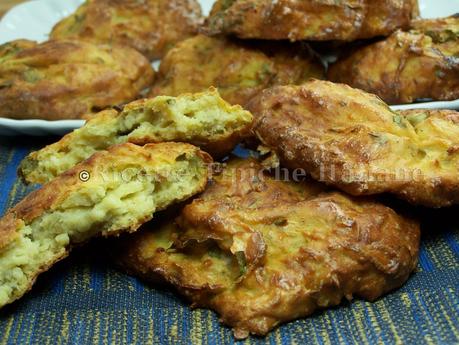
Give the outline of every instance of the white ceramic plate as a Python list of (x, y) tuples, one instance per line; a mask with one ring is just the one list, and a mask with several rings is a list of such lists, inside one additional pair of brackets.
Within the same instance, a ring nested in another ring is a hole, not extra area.
[[(16, 39), (23, 38), (40, 41), (45, 41), (54, 24), (64, 17), (70, 15), (85, 0), (33, 0), (19, 5), (10, 10), (0, 21), (0, 43), (4, 43)], [(73, 129), (80, 127), (84, 122), (80, 120), (66, 120), (56, 121), (34, 120), (16, 120), (0, 118), (0, 135), (47, 135), (54, 134), (61, 135)], [(459, 0), (419, 0), (422, 16), (428, 18), (447, 16), (459, 12)], [(392, 107), (396, 109), (419, 108), (444, 108), (459, 109), (459, 100), (449, 102), (430, 102), (397, 106)], [(208, 13), (214, 1), (212, 0), (200, 0), (205, 15)]]

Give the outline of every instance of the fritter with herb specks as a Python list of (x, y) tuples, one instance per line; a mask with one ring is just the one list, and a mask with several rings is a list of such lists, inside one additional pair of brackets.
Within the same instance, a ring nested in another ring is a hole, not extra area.
[(459, 16), (428, 20), (418, 20), (413, 22), (413, 30), (408, 32), (398, 31), (386, 39), (357, 50), (330, 67), (328, 75), (330, 80), (337, 82), (341, 82), (377, 95), (390, 104), (412, 103), (417, 100), (427, 99), (440, 100), (453, 100), (459, 98)]
[(313, 55), (312, 51), (305, 45), (290, 45), (286, 43), (269, 43), (234, 40), (222, 38), (214, 38), (200, 35), (184, 41), (180, 43), (166, 55), (161, 63), (158, 77), (151, 91), (151, 96), (162, 95), (176, 96), (182, 93), (191, 92), (199, 92), (211, 86), (217, 87), (222, 97), (230, 103), (243, 105), (255, 95), (265, 88), (276, 85), (297, 84), (307, 81), (310, 77), (319, 78), (324, 78), (324, 68)]
[(412, 203), (433, 207), (444, 207), (459, 203), (459, 113), (455, 111), (433, 111), (421, 110), (407, 114), (394, 112), (377, 97), (346, 85), (316, 80), (297, 86), (282, 86), (265, 90), (246, 107), (255, 115), (253, 131), (263, 144), (277, 153), (282, 163), (291, 168), (305, 169), (316, 179), (337, 187), (353, 195), (367, 195), (383, 193), (391, 193)]
[(403, 284), (416, 267), (420, 236), (419, 225), (415, 222), (397, 215), (392, 209), (365, 199), (355, 200), (338, 192), (321, 193), (321, 187), (308, 182), (299, 183), (277, 180), (262, 171), (262, 166), (255, 160), (232, 160), (223, 172), (201, 196), (185, 207), (175, 223), (149, 224), (139, 233), (121, 242), (120, 262), (128, 271), (150, 281), (164, 280), (174, 286), (192, 302), (193, 306), (213, 309), (218, 313), (222, 322), (232, 327), (237, 338), (245, 338), (250, 334), (265, 335), (279, 324), (312, 314), (315, 310), (339, 305), (342, 300), (351, 300), (356, 297), (372, 301)]
[(51, 33), (51, 39), (71, 38), (100, 43), (113, 43), (128, 46), (138, 50), (151, 60), (160, 58), (179, 41), (195, 35), (203, 20), (199, 3), (195, 0), (88, 0), (78, 8), (75, 13), (56, 24)]
[(93, 114), (103, 109), (129, 102), (139, 97), (142, 91), (153, 83), (154, 72), (148, 60), (136, 50), (126, 47), (102, 45), (70, 40), (49, 41), (41, 44), (26, 40), (19, 40), (0, 45), (0, 116), (21, 119), (43, 119), (47, 120), (76, 119)]
[(47, 183), (57, 176), (99, 151), (104, 150), (113, 145), (129, 142), (141, 145), (170, 141), (181, 142), (188, 142), (199, 146), (216, 157), (221, 157), (231, 152), (238, 143), (250, 135), (250, 129), (253, 118), (251, 114), (237, 105), (231, 106), (220, 97), (217, 91), (214, 89), (207, 92), (195, 94), (183, 94), (178, 97), (162, 96), (151, 99), (144, 99), (127, 104), (122, 111), (108, 110), (98, 113), (83, 126), (66, 135), (57, 142), (29, 154), (22, 162), (19, 168), (19, 173), (27, 183)]
[(95, 154), (88, 159), (27, 196), (0, 219), (0, 308), (22, 297), (31, 287), (39, 274), (47, 270), (56, 262), (66, 257), (73, 246), (80, 245), (97, 236), (116, 236), (123, 232), (134, 232), (144, 223), (152, 219), (155, 212), (166, 208), (170, 205), (184, 200), (200, 192), (205, 188), (208, 178), (208, 164), (212, 162), (210, 156), (192, 145), (181, 143), (169, 143), (151, 144), (141, 147), (126, 142)]
[(350, 41), (388, 35), (400, 28), (407, 29), (411, 21), (419, 15), (417, 0), (300, 0), (218, 0), (214, 5), (206, 26), (206, 32), (212, 34), (233, 34), (241, 38), (253, 38), (277, 40), (286, 39), (293, 41), (303, 40), (318, 41), (336, 40), (341, 41)]

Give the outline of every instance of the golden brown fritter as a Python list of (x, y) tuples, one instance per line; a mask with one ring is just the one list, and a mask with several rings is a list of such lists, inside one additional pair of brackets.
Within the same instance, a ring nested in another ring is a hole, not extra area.
[(300, 1), (294, 0), (219, 0), (215, 3), (206, 25), (206, 32), (212, 34), (233, 34), (241, 38), (278, 39), (322, 41), (329, 40), (349, 41), (380, 36), (386, 36), (399, 28), (408, 29), (411, 20), (419, 15), (417, 0), (380, 0), (376, 2), (372, 0), (304, 0)]
[(357, 88), (376, 94), (389, 104), (411, 103), (419, 99), (452, 100), (459, 98), (459, 32), (457, 28), (459, 24), (459, 16), (434, 20), (420, 20), (414, 22), (415, 31), (406, 32), (398, 31), (385, 40), (378, 42), (357, 50), (330, 67), (328, 75), (330, 80), (345, 83)]
[(98, 153), (29, 195), (16, 206), (7, 212), (0, 222), (0, 308), (18, 299), (30, 289), (37, 276), (58, 261), (68, 255), (71, 246), (80, 244), (97, 235), (117, 235), (121, 232), (134, 232), (144, 223), (152, 219), (155, 212), (164, 209), (174, 203), (187, 199), (205, 188), (208, 177), (208, 165), (211, 161), (211, 157), (190, 144), (176, 143), (151, 144), (143, 147), (128, 143), (119, 145)]
[(353, 195), (368, 195), (382, 193), (391, 193), (414, 204), (419, 204), (431, 207), (443, 207), (459, 203), (459, 113), (455, 111), (434, 111), (420, 110), (409, 115), (394, 112), (377, 97), (346, 85), (317, 80), (298, 86), (275, 87), (264, 91), (251, 102), (248, 107), (255, 117), (253, 131), (263, 144), (277, 153), (282, 163), (291, 168), (305, 169), (316, 179), (337, 187)]
[(194, 307), (206, 307), (217, 311), (222, 322), (233, 327), (236, 338), (244, 338), (251, 334), (264, 335), (280, 323), (309, 315), (318, 309), (338, 305), (344, 299), (351, 300), (354, 296), (372, 301), (403, 284), (416, 266), (419, 247), (420, 230), (417, 223), (399, 216), (388, 207), (363, 199), (355, 200), (338, 192), (330, 192), (318, 195), (320, 189), (313, 185), (278, 181), (265, 174), (258, 174), (262, 166), (253, 160), (231, 162), (222, 176), (218, 177), (203, 195), (184, 208), (176, 223), (167, 222), (161, 226), (152, 223), (123, 243), (120, 262), (127, 270), (148, 280), (164, 279), (192, 301)]
[(112, 145), (128, 142), (140, 145), (168, 141), (188, 142), (199, 146), (216, 157), (221, 157), (227, 154), (244, 138), (250, 135), (250, 128), (253, 118), (251, 114), (238, 106), (232, 106), (221, 99), (217, 91), (213, 89), (204, 93), (192, 94), (184, 94), (178, 97), (161, 96), (155, 98), (136, 101), (126, 105), (123, 111), (109, 110), (101, 112), (88, 121), (84, 126), (70, 133), (57, 142), (31, 154), (20, 164), (19, 173), (27, 183), (45, 183), (87, 158), (97, 151), (103, 150)]
[(25, 40), (18, 40), (0, 46), (0, 116), (21, 119), (42, 119), (51, 120), (79, 118), (83, 115), (91, 114), (108, 107), (121, 104), (136, 99), (142, 90), (151, 85), (154, 75), (154, 71), (146, 58), (133, 49), (116, 47), (73, 41), (51, 41), (40, 44)]
[(129, 46), (141, 52), (151, 60), (160, 58), (173, 46), (178, 42), (195, 34), (203, 21), (200, 5), (197, 0), (88, 0), (79, 7), (75, 13), (59, 22), (53, 29), (51, 33), (51, 39), (73, 38), (87, 40), (98, 43), (114, 43)]
[(312, 55), (311, 51), (305, 46), (276, 43), (264, 44), (260, 42), (248, 42), (219, 38), (213, 38), (199, 35), (181, 42), (167, 54), (161, 63), (158, 77), (151, 91), (150, 96), (163, 95), (175, 96), (187, 92), (198, 92), (206, 89), (211, 86), (217, 87), (223, 98), (232, 104), (238, 104), (243, 105), (263, 89), (276, 85), (299, 84), (312, 77), (319, 78), (324, 78), (324, 68)]

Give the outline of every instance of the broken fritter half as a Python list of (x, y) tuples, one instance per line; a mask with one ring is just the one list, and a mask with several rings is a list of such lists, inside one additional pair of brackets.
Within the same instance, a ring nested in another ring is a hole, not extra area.
[(200, 5), (197, 0), (87, 0), (73, 14), (59, 22), (53, 29), (50, 36), (54, 39), (71, 38), (109, 44), (114, 43), (131, 47), (142, 53), (151, 60), (160, 58), (172, 47), (178, 42), (196, 34), (203, 21)]
[(435, 100), (453, 100), (459, 98), (459, 16), (454, 17), (414, 21), (412, 25), (413, 29), (408, 32), (398, 31), (386, 39), (359, 49), (342, 59), (330, 67), (328, 75), (329, 79), (336, 82), (341, 82), (377, 95), (389, 104), (411, 103), (418, 100), (430, 99)]
[(211, 86), (217, 87), (223, 98), (230, 103), (244, 105), (255, 95), (265, 88), (276, 85), (300, 84), (312, 77), (320, 79), (324, 77), (324, 68), (306, 45), (297, 44), (279, 43), (248, 42), (220, 37), (216, 38), (199, 35), (181, 42), (165, 56), (161, 63), (158, 76), (150, 94), (151, 96), (164, 95), (175, 96), (189, 92), (199, 92), (207, 89)]
[(95, 236), (101, 235), (105, 236), (116, 235), (122, 232), (134, 232), (144, 223), (152, 219), (154, 213), (165, 208), (174, 203), (182, 201), (205, 189), (208, 177), (208, 165), (211, 161), (210, 156), (189, 144), (175, 143), (150, 144), (142, 147), (126, 143), (98, 153), (29, 195), (16, 206), (8, 211), (0, 221), (0, 308), (20, 298), (31, 288), (37, 276), (61, 259), (67, 256), (71, 247), (82, 243)]
[(209, 34), (232, 34), (242, 38), (247, 38), (296, 41), (300, 40), (319, 41), (327, 41), (331, 40), (346, 41), (389, 35), (397, 29), (408, 29), (411, 20), (418, 17), (419, 13), (417, 0), (387, 0), (383, 1), (361, 0), (344, 0), (330, 1), (304, 0), (300, 1), (294, 0), (218, 0), (214, 5), (204, 30)]
[(244, 338), (251, 334), (264, 335), (281, 323), (310, 315), (318, 309), (336, 306), (344, 300), (351, 300), (355, 297), (373, 301), (388, 292), (401, 286), (416, 267), (419, 248), (420, 235), (419, 224), (398, 215), (390, 208), (365, 199), (355, 200), (339, 192), (321, 192), (323, 188), (310, 182), (285, 182), (263, 172), (263, 167), (253, 159), (231, 161), (223, 172), (203, 194), (185, 207), (175, 222), (167, 221), (162, 224), (150, 223), (135, 235), (120, 242), (120, 263), (129, 272), (154, 283), (165, 281), (171, 284), (191, 301), (193, 306), (213, 309), (218, 313), (222, 322), (232, 327), (237, 338)]
[(377, 97), (346, 85), (316, 80), (297, 86), (286, 86), (266, 89), (247, 106), (254, 116), (253, 132), (263, 144), (275, 152), (286, 167), (303, 169), (316, 179), (341, 189), (353, 195), (367, 195), (383, 193), (391, 193), (411, 203), (431, 207), (444, 207), (459, 203), (459, 113), (451, 110), (440, 111), (418, 110), (407, 113), (393, 111)]
[(51, 41), (39, 44), (29, 40), (19, 40), (0, 45), (0, 116), (19, 119), (43, 119), (47, 120), (76, 119), (86, 115), (95, 113), (105, 108), (125, 103), (138, 98), (141, 92), (152, 84), (154, 71), (146, 58), (133, 49), (66, 40), (60, 41)]
[(136, 101), (125, 106), (122, 111), (111, 110), (103, 111), (92, 118), (82, 127), (66, 135), (59, 141), (31, 154), (23, 160), (19, 168), (19, 174), (27, 183), (45, 183), (87, 158), (97, 151), (103, 150), (112, 145), (129, 142), (141, 145), (151, 143), (168, 141), (189, 142), (202, 148), (216, 157), (220, 157), (231, 152), (235, 145), (250, 134), (250, 127), (253, 119), (251, 114), (238, 106), (231, 106), (221, 98), (215, 89), (196, 94), (185, 94), (178, 97), (161, 96), (155, 98)]

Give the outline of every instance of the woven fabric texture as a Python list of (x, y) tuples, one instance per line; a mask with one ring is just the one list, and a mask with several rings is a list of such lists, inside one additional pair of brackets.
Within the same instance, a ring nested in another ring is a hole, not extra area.
[[(231, 330), (219, 324), (217, 315), (207, 310), (191, 310), (185, 301), (170, 291), (158, 290), (120, 272), (111, 262), (103, 240), (97, 240), (85, 247), (75, 250), (69, 258), (61, 262), (39, 278), (32, 291), (19, 301), (0, 311), (0, 344), (213, 344), (234, 342)], [(246, 340), (246, 344), (335, 344), (339, 343), (350, 344), (459, 344), (459, 220), (457, 216), (459, 207), (446, 210), (416, 210), (423, 223), (423, 240), (418, 269), (405, 286), (374, 303), (357, 300), (333, 309), (319, 312), (308, 318), (289, 323), (278, 328), (265, 338), (252, 337)], [(16, 169), (23, 157), (31, 150), (43, 146), (47, 142), (24, 138), (0, 138), (0, 210), (2, 214), (34, 188), (25, 186), (17, 178)]]

